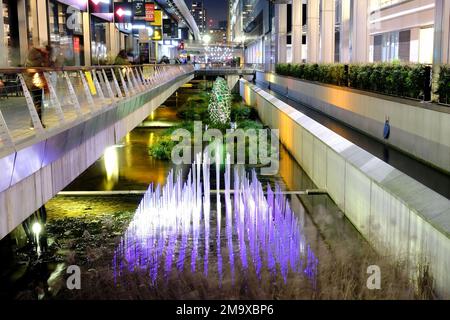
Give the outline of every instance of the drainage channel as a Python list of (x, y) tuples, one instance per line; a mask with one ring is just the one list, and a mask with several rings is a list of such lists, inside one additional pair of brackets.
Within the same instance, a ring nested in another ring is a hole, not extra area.
[(375, 156), (418, 181), (424, 185), (445, 197), (450, 199), (450, 176), (417, 160), (402, 152), (375, 139), (340, 121), (314, 109), (311, 107), (288, 98), (260, 84), (255, 85), (264, 90), (280, 100), (284, 102), (343, 137)]

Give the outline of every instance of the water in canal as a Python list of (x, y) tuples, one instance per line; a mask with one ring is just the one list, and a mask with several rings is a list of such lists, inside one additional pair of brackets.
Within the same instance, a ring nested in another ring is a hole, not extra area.
[[(276, 176), (261, 176), (257, 167), (253, 179), (262, 183), (260, 192), (249, 187), (247, 191), (262, 195), (264, 201), (270, 198), (270, 189), (283, 193), (270, 203), (280, 203), (279, 215), (244, 213), (240, 222), (238, 215), (230, 214), (226, 194), (212, 192), (210, 198), (211, 209), (209, 214), (186, 220), (185, 209), (172, 210), (173, 220), (159, 212), (151, 223), (154, 228), (139, 228), (138, 206), (143, 206), (142, 198), (149, 185), (164, 185), (171, 170), (182, 171), (181, 181), (188, 181), (188, 168), (174, 167), (170, 162), (154, 159), (149, 153), (149, 148), (166, 128), (178, 123), (177, 109), (184, 104), (189, 96), (204, 87), (201, 81), (194, 81), (189, 85), (181, 88), (139, 126), (125, 137), (120, 145), (108, 148), (102, 157), (68, 187), (46, 205), (47, 215), (46, 235), (48, 240), (48, 250), (39, 254), (27, 242), (21, 227), (1, 242), (0, 298), (27, 299), (270, 299), (334, 299), (418, 298), (401, 270), (402, 266), (392, 264), (388, 258), (377, 255), (327, 195), (305, 193), (317, 188), (284, 148), (280, 149), (280, 170)], [(377, 265), (383, 268), (382, 290), (368, 290), (367, 285), (367, 267)], [(72, 264), (81, 267), (81, 290), (68, 290), (66, 268)], [(216, 170), (212, 169), (208, 180), (214, 190)], [(226, 187), (222, 169), (220, 191)], [(245, 171), (249, 174), (256, 168), (246, 167)], [(276, 230), (270, 229), (271, 225), (284, 226)], [(234, 195), (229, 195), (230, 202), (235, 204)]]

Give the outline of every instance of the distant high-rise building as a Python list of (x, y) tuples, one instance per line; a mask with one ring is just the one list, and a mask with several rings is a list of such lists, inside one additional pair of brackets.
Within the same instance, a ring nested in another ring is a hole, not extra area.
[(218, 25), (219, 29), (223, 30), (227, 30), (228, 28), (228, 21), (226, 20), (222, 20), (224, 21), (219, 21)]
[(200, 31), (200, 33), (205, 33), (207, 29), (207, 24), (206, 9), (205, 9), (203, 1), (193, 1), (191, 7), (191, 13), (194, 19), (197, 24)]
[(226, 44), (227, 42), (227, 34), (226, 30), (223, 29), (211, 28), (208, 30), (208, 34), (211, 36), (211, 40), (210, 43), (215, 44)]

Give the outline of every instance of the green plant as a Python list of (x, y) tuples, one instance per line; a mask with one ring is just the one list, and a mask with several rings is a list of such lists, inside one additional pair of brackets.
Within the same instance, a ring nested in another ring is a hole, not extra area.
[(202, 120), (208, 118), (208, 106), (210, 97), (208, 93), (202, 93), (198, 93), (191, 96), (182, 107), (178, 110), (177, 115), (180, 118), (184, 120)]
[[(290, 76), (305, 80), (314, 81), (341, 86), (348, 86), (356, 89), (372, 91), (386, 94), (419, 99), (424, 95), (423, 87), (426, 80), (425, 64), (407, 64), (396, 61), (389, 63), (348, 64), (348, 75), (345, 73), (346, 65), (337, 63), (331, 64), (278, 64), (276, 70), (281, 75)], [(441, 73), (440, 84), (438, 94), (442, 97), (440, 101), (448, 101), (450, 97), (449, 92), (450, 84), (449, 67), (445, 67)]]
[(257, 118), (257, 114), (255, 110), (256, 109), (251, 108), (242, 103), (243, 102), (234, 104), (231, 110), (231, 121), (236, 122), (237, 122), (249, 119), (255, 119)]
[(176, 142), (172, 141), (170, 137), (171, 136), (163, 136), (158, 139), (156, 143), (151, 146), (149, 150), (149, 154), (153, 157), (160, 160), (170, 160), (171, 158), (171, 153), (176, 144)]
[(230, 120), (231, 108), (231, 103), (232, 97), (226, 80), (220, 77), (218, 77), (215, 82), (212, 89), (210, 101), (208, 108), (209, 113), (209, 117), (211, 125), (216, 126), (221, 126), (229, 124)]
[(263, 125), (260, 122), (252, 120), (245, 120), (240, 122), (239, 122), (237, 126), (238, 129), (249, 130), (253, 129), (258, 130), (263, 129)]
[(439, 101), (440, 103), (449, 104), (450, 102), (450, 65), (442, 65), (440, 69), (438, 83), (438, 87), (436, 92), (435, 93), (439, 95)]

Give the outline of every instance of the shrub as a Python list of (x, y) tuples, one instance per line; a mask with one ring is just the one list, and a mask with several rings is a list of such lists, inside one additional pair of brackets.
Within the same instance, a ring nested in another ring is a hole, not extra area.
[(263, 129), (263, 125), (259, 122), (252, 120), (245, 120), (237, 124), (237, 126), (238, 129), (243, 129), (244, 131), (254, 129), (254, 130), (258, 130)]
[(290, 64), (282, 63), (276, 65), (276, 73), (287, 76), (290, 75)]
[(236, 122), (243, 121), (241, 120), (255, 119), (257, 118), (257, 114), (255, 109), (247, 106), (243, 103), (242, 102), (240, 103), (234, 104), (231, 110), (231, 121)]
[[(276, 69), (278, 74), (295, 77), (301, 79), (342, 86), (348, 85), (350, 87), (357, 89), (379, 92), (379, 93), (419, 99), (424, 95), (423, 89), (426, 75), (424, 64), (406, 64), (398, 62), (391, 63), (348, 64), (348, 76), (345, 71), (346, 65), (337, 63), (333, 64), (303, 64), (297, 65), (279, 64)], [(440, 89), (439, 93), (447, 103), (450, 96), (449, 92), (450, 84), (450, 67), (446, 67), (441, 74)]]
[(164, 136), (160, 138), (159, 138), (157, 142), (150, 147), (149, 151), (150, 155), (157, 159), (162, 160), (170, 160), (171, 158), (171, 153), (176, 144), (176, 142), (172, 141), (170, 137), (171, 136)]
[(436, 92), (439, 96), (439, 101), (440, 103), (449, 104), (450, 102), (450, 65), (443, 65), (445, 66), (441, 66), (439, 76), (438, 84), (438, 88)]
[(198, 93), (191, 96), (182, 107), (178, 110), (177, 115), (180, 118), (184, 120), (202, 120), (208, 118), (208, 113), (209, 93)]

